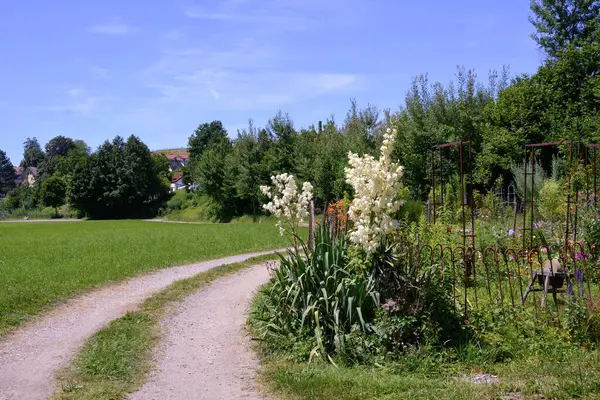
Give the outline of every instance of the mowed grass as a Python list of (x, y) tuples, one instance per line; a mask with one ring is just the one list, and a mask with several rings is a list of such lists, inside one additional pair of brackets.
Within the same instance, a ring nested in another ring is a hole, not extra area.
[(91, 288), (162, 267), (178, 265), (243, 253), (284, 247), (287, 243), (272, 224), (217, 224), (195, 225), (162, 223), (139, 221), (87, 221), (83, 222), (39, 223), (0, 223), (0, 335), (17, 326), (29, 318), (65, 299)]

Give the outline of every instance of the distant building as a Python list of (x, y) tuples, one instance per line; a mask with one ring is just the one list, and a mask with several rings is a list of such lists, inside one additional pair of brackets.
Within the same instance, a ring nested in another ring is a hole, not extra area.
[(30, 187), (34, 185), (36, 181), (38, 170), (36, 167), (28, 167), (24, 169), (20, 167), (15, 167), (15, 176), (14, 180), (17, 187), (24, 184)]
[(177, 172), (173, 175), (171, 185), (171, 191), (176, 192), (174, 191), (186, 189), (186, 186), (183, 180), (183, 177), (181, 172)]
[(166, 154), (166, 156), (169, 162), (169, 170), (172, 172), (180, 169), (187, 165), (189, 161), (189, 154)]

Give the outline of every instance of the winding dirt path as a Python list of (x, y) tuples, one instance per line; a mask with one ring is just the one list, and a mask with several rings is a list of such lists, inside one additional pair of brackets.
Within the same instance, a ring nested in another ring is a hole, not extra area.
[(55, 386), (55, 372), (68, 364), (87, 338), (116, 318), (123, 316), (128, 311), (135, 310), (143, 301), (175, 281), (187, 278), (217, 266), (243, 261), (254, 256), (273, 253), (269, 251), (228, 257), (185, 266), (162, 269), (152, 273), (132, 278), (121, 283), (102, 288), (68, 301), (62, 305), (0, 340), (0, 400), (13, 400), (44, 399), (53, 393)]
[(134, 400), (192, 399), (215, 400), (258, 400), (262, 399), (255, 386), (254, 376), (259, 362), (250, 347), (250, 339), (245, 330), (248, 307), (253, 294), (261, 284), (267, 282), (269, 275), (267, 264), (263, 264), (219, 280), (207, 287), (188, 297), (182, 302), (177, 304), (177, 310), (161, 322), (165, 334), (156, 352), (157, 368), (152, 372), (149, 379), (140, 390), (129, 397)]

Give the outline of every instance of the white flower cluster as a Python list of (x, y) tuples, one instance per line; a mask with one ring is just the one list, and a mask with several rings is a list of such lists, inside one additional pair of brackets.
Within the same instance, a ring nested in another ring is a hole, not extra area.
[(273, 192), (269, 186), (261, 186), (260, 189), (271, 201), (263, 206), (263, 208), (277, 217), (278, 221), (277, 225), (282, 236), (285, 232), (284, 225), (288, 225), (293, 231), (308, 215), (309, 204), (313, 196), (313, 186), (308, 182), (305, 181), (300, 192), (293, 175), (283, 173), (283, 174), (272, 176), (271, 179), (274, 185)]
[(361, 157), (356, 154), (349, 153), (349, 161), (350, 167), (345, 168), (346, 180), (354, 189), (355, 197), (349, 211), (349, 217), (354, 223), (354, 228), (350, 233), (350, 240), (370, 252), (375, 250), (379, 244), (381, 238), (395, 230), (398, 226), (397, 221), (392, 219), (391, 214), (395, 213), (402, 206), (402, 202), (396, 199), (402, 187), (401, 180), (404, 168), (391, 161), (390, 156), (396, 136), (396, 130), (387, 129), (381, 148), (381, 155), (379, 160), (368, 154)]

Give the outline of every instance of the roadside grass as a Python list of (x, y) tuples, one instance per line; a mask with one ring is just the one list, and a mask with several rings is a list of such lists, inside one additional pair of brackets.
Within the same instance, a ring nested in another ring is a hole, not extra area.
[[(483, 399), (600, 399), (600, 353), (598, 349), (581, 347), (577, 344), (564, 341), (562, 337), (538, 336), (513, 338), (513, 343), (468, 343), (457, 349), (425, 348), (409, 351), (394, 360), (383, 361), (361, 366), (349, 366), (339, 362), (334, 366), (317, 358), (308, 363), (301, 355), (306, 351), (305, 344), (297, 343), (290, 347), (290, 339), (269, 337), (256, 341), (256, 348), (262, 359), (262, 366), (259, 377), (268, 394), (273, 398), (285, 400), (323, 400), (328, 399), (351, 400), (380, 399), (443, 399), (460, 400)], [(263, 293), (259, 292), (254, 298), (249, 326), (254, 336), (258, 337), (260, 321), (251, 317), (259, 314)], [(476, 378), (481, 374), (488, 374), (500, 379), (497, 383), (474, 383), (470, 380)], [(297, 345), (300, 353), (294, 353)]]
[(58, 375), (59, 387), (52, 399), (111, 399), (122, 398), (127, 393), (133, 392), (140, 387), (153, 364), (152, 357), (152, 350), (160, 336), (160, 320), (172, 309), (172, 305), (216, 280), (262, 262), (279, 258), (275, 253), (249, 259), (243, 262), (225, 265), (208, 270), (188, 279), (177, 281), (158, 294), (146, 300), (138, 311), (129, 313), (123, 317), (115, 320), (88, 340), (72, 364)]
[(66, 299), (94, 287), (117, 281), (159, 268), (190, 263), (248, 252), (280, 248), (286, 246), (286, 240), (279, 235), (273, 224), (217, 224), (195, 225), (158, 223), (140, 221), (86, 221), (82, 222), (46, 223), (0, 223), (0, 336), (32, 317)]

